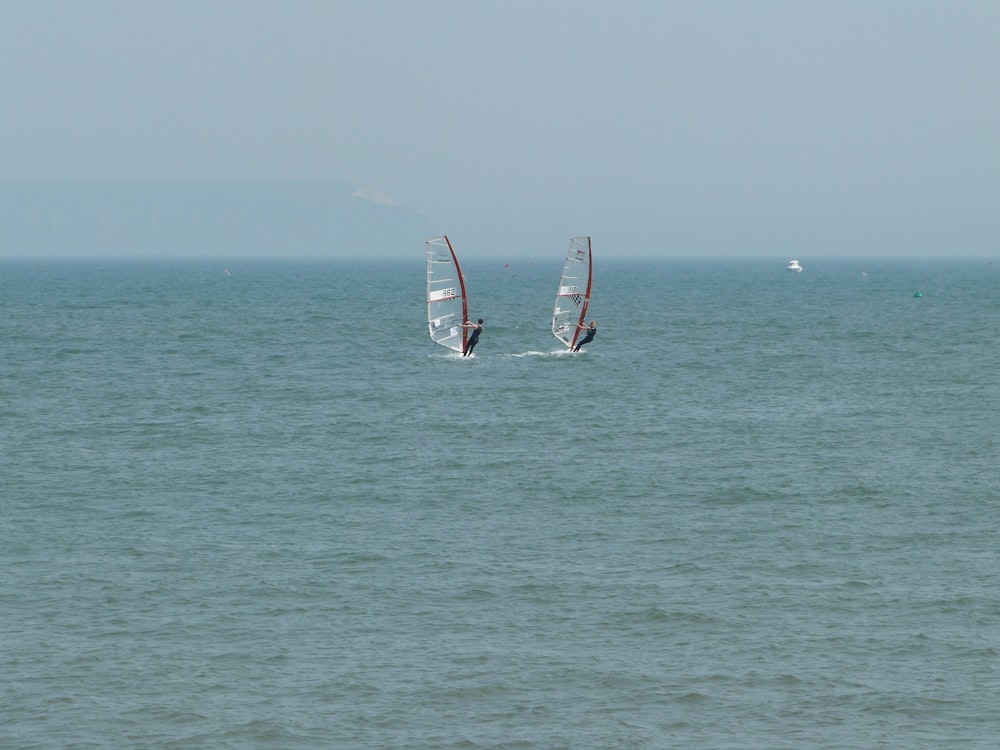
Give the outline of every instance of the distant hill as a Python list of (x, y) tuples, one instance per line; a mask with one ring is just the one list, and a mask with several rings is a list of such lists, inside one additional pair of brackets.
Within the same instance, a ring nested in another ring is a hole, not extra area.
[(127, 183), (99, 182), (0, 182), (0, 256), (5, 257), (310, 257), (396, 257), (413, 253), (433, 232), (425, 216), (413, 209), (355, 196), (353, 189), (331, 182), (253, 182)]

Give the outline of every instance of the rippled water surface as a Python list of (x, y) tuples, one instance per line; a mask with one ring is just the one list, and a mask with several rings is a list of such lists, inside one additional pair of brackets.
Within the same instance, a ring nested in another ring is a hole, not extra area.
[(802, 274), (787, 274), (782, 263), (603, 262), (597, 244), (592, 307), (600, 334), (580, 355), (565, 355), (547, 327), (562, 257), (538, 264), (466, 262), (471, 314), (487, 321), (475, 358), (466, 361), (434, 345), (425, 333), (422, 260), (392, 264), (213, 263), (5, 263), (0, 266), (0, 692), (0, 746), (17, 750), (68, 748), (993, 748), (1000, 733), (1000, 620), (997, 458), (1000, 454), (1000, 286), (992, 267), (984, 263), (809, 263)]

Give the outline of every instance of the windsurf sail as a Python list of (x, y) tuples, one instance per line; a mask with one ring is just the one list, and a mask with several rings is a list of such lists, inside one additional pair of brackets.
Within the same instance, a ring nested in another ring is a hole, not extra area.
[(584, 322), (589, 304), (592, 285), (592, 258), (590, 237), (575, 237), (571, 239), (557, 290), (552, 318), (552, 333), (570, 349), (574, 347), (580, 334), (579, 324)]
[(456, 255), (447, 236), (441, 236), (426, 241), (427, 257), (426, 271), (427, 281), (427, 314), (429, 335), (434, 342), (458, 352), (464, 351), (468, 332), (462, 325), (467, 319), (467, 302), (464, 278)]

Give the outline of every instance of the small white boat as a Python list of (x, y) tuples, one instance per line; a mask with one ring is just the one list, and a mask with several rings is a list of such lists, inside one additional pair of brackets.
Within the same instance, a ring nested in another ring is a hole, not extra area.
[(790, 260), (786, 268), (787, 271), (796, 272), (800, 272), (804, 270), (800, 265), (798, 260)]

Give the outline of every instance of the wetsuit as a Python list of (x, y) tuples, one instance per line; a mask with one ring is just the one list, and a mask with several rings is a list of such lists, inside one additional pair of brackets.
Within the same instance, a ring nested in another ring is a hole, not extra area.
[(586, 337), (576, 345), (573, 351), (578, 352), (582, 346), (586, 344), (591, 342), (594, 338), (596, 334), (596, 327), (594, 328), (589, 328)]
[(483, 327), (482, 325), (477, 325), (474, 329), (468, 340), (462, 356), (468, 356), (472, 354), (473, 350), (477, 344)]

